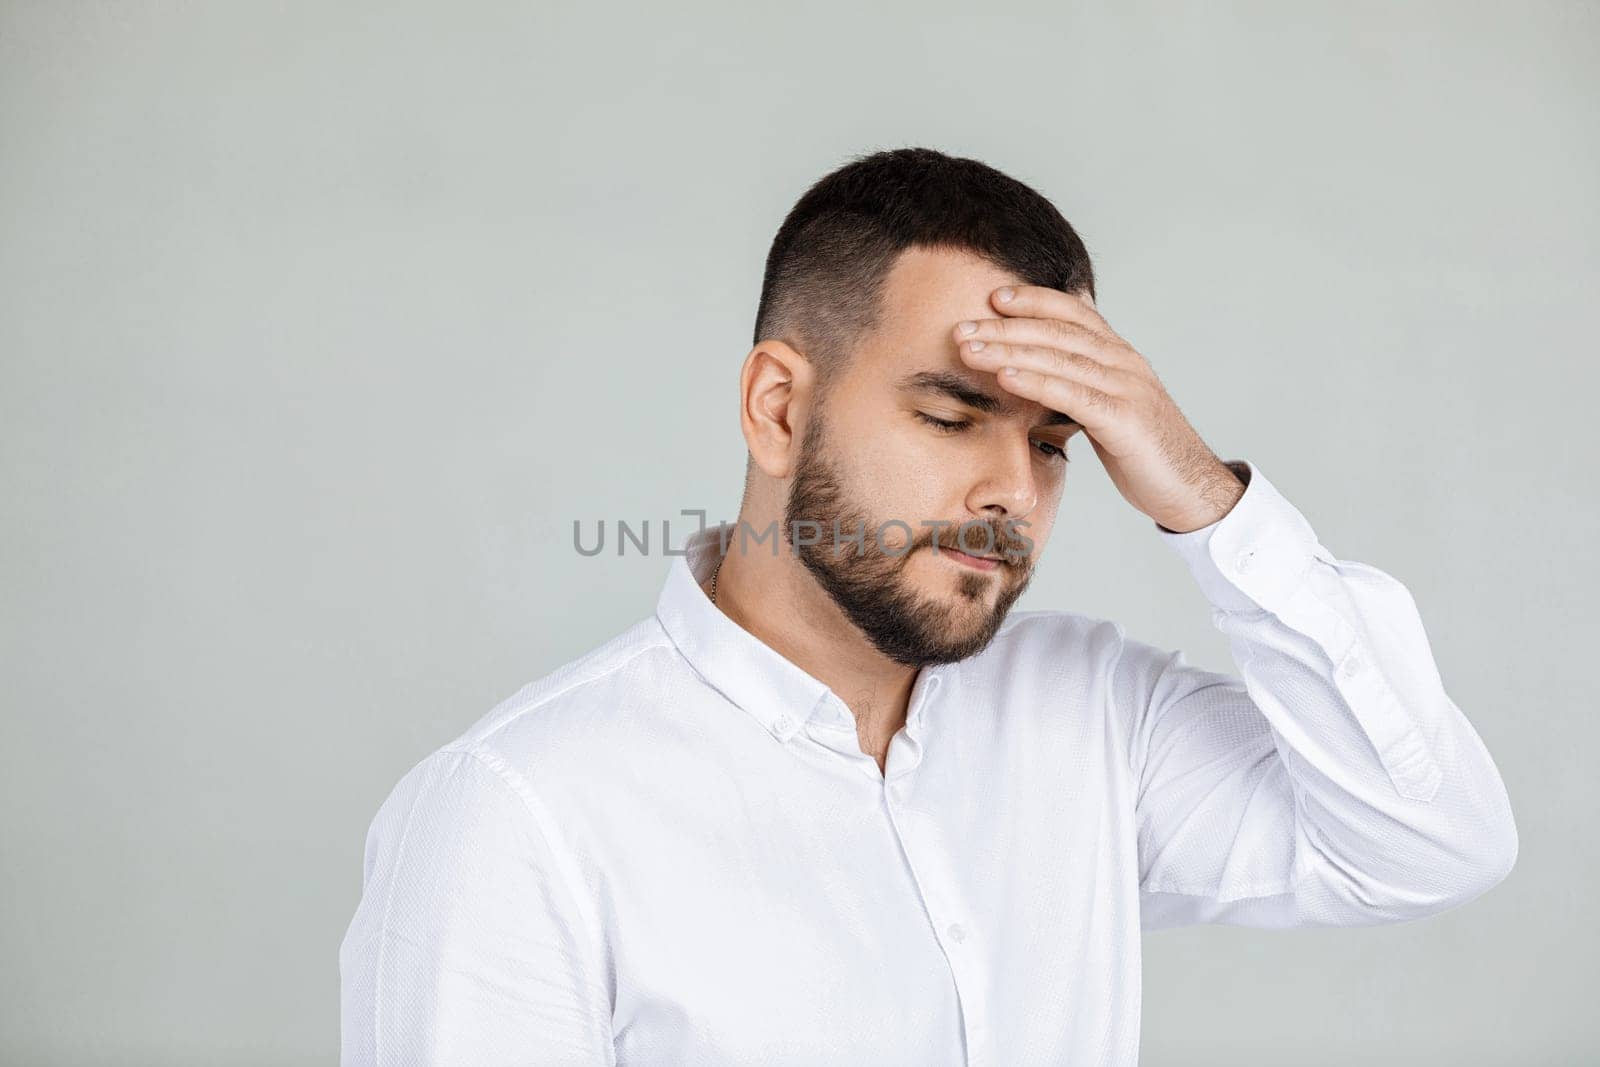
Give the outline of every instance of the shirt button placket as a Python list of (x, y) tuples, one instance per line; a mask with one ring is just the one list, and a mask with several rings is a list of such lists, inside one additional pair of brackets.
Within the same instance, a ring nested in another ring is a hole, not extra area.
[(974, 973), (976, 965), (969, 930), (960, 922), (951, 922), (945, 928), (947, 953), (957, 980), (967, 1038), (967, 1064), (971, 1067), (989, 1062), (984, 1054), (984, 1042), (986, 1034), (986, 1007), (982, 998), (982, 984), (978, 975)]
[[(986, 1007), (983, 1002), (981, 977), (978, 972), (969, 929), (961, 921), (951, 921), (943, 892), (931, 892), (918, 871), (914, 857), (915, 839), (907, 837), (899, 815), (898, 803), (909, 786), (908, 775), (898, 775), (883, 782), (883, 802), (893, 830), (910, 865), (913, 880), (934, 923), (933, 928), (943, 947), (955, 982), (966, 1040), (966, 1062), (969, 1067), (986, 1067), (989, 1061), (984, 1052)], [(920, 725), (926, 705), (925, 700), (913, 714), (913, 719)], [(930, 680), (930, 693), (940, 680), (936, 674)]]

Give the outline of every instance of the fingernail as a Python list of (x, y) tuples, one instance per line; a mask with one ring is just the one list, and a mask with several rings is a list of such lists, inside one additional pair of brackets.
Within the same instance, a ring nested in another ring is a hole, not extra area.
[(1010, 302), (1014, 296), (1014, 289), (1010, 286), (999, 288), (997, 296), (1000, 303)]
[(958, 328), (963, 335), (969, 335), (975, 332), (977, 328), (975, 321), (960, 321)]

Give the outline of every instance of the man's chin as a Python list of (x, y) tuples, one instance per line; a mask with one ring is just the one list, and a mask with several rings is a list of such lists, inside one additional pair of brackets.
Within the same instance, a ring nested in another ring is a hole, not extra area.
[(947, 631), (941, 634), (939, 644), (941, 651), (937, 658), (937, 662), (946, 663), (968, 658), (984, 650), (992, 641), (998, 629), (998, 625), (986, 624), (957, 632)]
[[(998, 594), (984, 590), (974, 596), (952, 587), (948, 580), (937, 584), (940, 588), (923, 591), (924, 602), (932, 606), (942, 622), (939, 642), (952, 648), (970, 648), (975, 644), (987, 644), (1004, 620), (1004, 613), (997, 613), (996, 604)], [(1002, 579), (995, 579), (994, 584), (999, 588)]]

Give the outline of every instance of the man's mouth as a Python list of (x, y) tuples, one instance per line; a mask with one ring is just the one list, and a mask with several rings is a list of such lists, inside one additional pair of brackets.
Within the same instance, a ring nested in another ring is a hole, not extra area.
[(990, 571), (998, 568), (1005, 561), (998, 555), (979, 555), (967, 553), (951, 547), (939, 545), (936, 554), (948, 558), (957, 563), (977, 570)]

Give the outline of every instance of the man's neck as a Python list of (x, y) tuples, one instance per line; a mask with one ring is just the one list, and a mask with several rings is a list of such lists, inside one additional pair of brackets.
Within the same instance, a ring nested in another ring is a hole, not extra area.
[[(736, 535), (731, 540), (716, 580), (716, 606), (741, 627), (830, 688), (845, 703), (855, 717), (860, 748), (884, 769), (889, 742), (905, 723), (909, 699), (919, 671), (884, 657), (854, 626), (785, 544), (774, 554), (768, 545), (743, 549)], [(702, 585), (709, 591), (710, 578)]]

